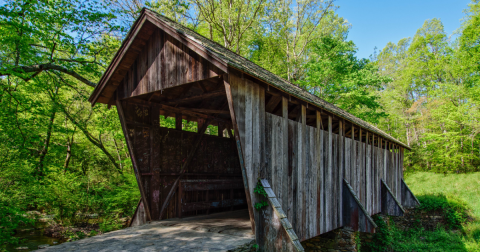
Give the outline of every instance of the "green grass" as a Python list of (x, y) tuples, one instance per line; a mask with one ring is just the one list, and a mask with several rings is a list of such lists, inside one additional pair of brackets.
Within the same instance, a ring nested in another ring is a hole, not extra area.
[(443, 194), (461, 199), (467, 202), (472, 210), (472, 215), (479, 219), (480, 219), (480, 173), (460, 174), (448, 174), (446, 175), (423, 172), (413, 174), (406, 176), (406, 182), (415, 195), (438, 194)]
[[(425, 239), (428, 237), (444, 237), (436, 242), (432, 240), (429, 244), (436, 245), (446, 251), (480, 251), (480, 173), (460, 174), (439, 174), (424, 172), (409, 174), (406, 178), (406, 182), (417, 197), (431, 195), (444, 195), (448, 198), (467, 202), (468, 208), (470, 208), (472, 218), (467, 221), (463, 226), (463, 231), (461, 235), (449, 231), (441, 230), (422, 234)], [(433, 251), (430, 249), (421, 249), (427, 242), (421, 242), (412, 235), (408, 243), (410, 251)], [(459, 250), (459, 244), (453, 240), (462, 242), (465, 249)], [(444, 235), (449, 235), (448, 239)], [(449, 247), (448, 244), (455, 245)], [(446, 243), (445, 240), (451, 241)]]

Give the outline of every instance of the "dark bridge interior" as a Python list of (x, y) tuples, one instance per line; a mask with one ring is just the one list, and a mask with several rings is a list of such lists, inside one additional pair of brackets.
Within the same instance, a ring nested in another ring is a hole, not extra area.
[[(148, 205), (152, 220), (157, 220), (206, 214), (247, 208), (246, 198), (238, 155), (232, 131), (225, 89), (219, 78), (215, 77), (209, 79), (122, 100), (122, 105), (128, 137), (132, 145), (135, 158), (137, 162), (138, 171), (146, 197), (143, 203)], [(192, 159), (185, 167), (184, 174), (174, 190), (174, 194), (160, 217), (162, 207), (176, 179), (180, 176), (183, 167), (192, 151), (195, 151)], [(208, 126), (197, 149), (195, 143), (199, 137), (198, 131), (206, 122)]]

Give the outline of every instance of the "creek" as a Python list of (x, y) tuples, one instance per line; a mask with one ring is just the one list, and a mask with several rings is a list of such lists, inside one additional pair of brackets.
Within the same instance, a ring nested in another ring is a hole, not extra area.
[[(38, 245), (45, 245), (47, 244), (51, 246), (57, 245), (66, 241), (56, 238), (49, 237), (44, 235), (44, 229), (27, 229), (25, 230), (20, 230), (13, 236), (20, 238), (25, 241), (15, 245), (8, 244), (3, 247), (9, 252), (13, 252), (32, 251), (38, 249)], [(18, 250), (19, 247), (26, 247), (29, 249)], [(2, 247), (0, 245), (0, 252)]]

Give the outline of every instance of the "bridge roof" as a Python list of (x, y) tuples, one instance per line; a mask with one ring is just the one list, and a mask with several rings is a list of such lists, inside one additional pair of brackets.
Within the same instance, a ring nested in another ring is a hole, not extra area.
[[(132, 43), (138, 35), (141, 28), (148, 22), (153, 24), (166, 32), (196, 52), (226, 73), (229, 67), (239, 70), (261, 81), (297, 98), (340, 117), (405, 148), (411, 150), (409, 146), (396, 139), (380, 129), (324, 100), (280, 77), (270, 72), (249, 60), (235, 53), (221, 45), (172, 20), (151, 10), (144, 8), (141, 12), (139, 17), (133, 25), (122, 45), (96, 87), (89, 100), (93, 106), (97, 101), (102, 103), (108, 103), (108, 98), (111, 97), (116, 88), (119, 84), (111, 80), (113, 75), (121, 75), (122, 71), (118, 71), (118, 65), (129, 49)], [(104, 99), (100, 101), (99, 100), (103, 93)]]

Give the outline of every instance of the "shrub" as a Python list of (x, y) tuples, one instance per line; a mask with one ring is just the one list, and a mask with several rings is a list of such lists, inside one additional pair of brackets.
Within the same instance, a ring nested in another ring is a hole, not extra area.
[(24, 212), (17, 208), (11, 205), (4, 201), (0, 200), (0, 244), (9, 243), (13, 244), (17, 244), (20, 240), (17, 238), (11, 236), (15, 234), (15, 230), (18, 226), (32, 223), (32, 220), (27, 218)]
[(428, 212), (437, 211), (441, 211), (444, 217), (447, 222), (448, 227), (454, 229), (461, 229), (463, 223), (467, 220), (469, 208), (468, 204), (464, 201), (456, 198), (446, 196), (442, 194), (431, 194), (429, 195), (423, 195), (418, 197), (421, 204), (417, 209)]
[(378, 252), (387, 251), (391, 246), (393, 239), (393, 234), (389, 227), (382, 218), (377, 215), (376, 214), (373, 218), (377, 226), (375, 234), (373, 234), (372, 241), (361, 244), (361, 252)]

